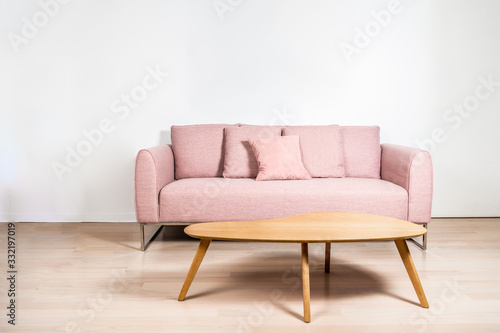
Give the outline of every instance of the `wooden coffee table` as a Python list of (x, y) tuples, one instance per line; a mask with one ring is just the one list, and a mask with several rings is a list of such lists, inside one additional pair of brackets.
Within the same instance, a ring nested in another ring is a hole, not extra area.
[(178, 298), (179, 302), (184, 299), (212, 240), (248, 241), (263, 242), (301, 243), (302, 257), (302, 273), (304, 318), (304, 322), (310, 322), (310, 291), (309, 276), (308, 243), (326, 243), (325, 258), (325, 273), (330, 271), (330, 250), (332, 242), (349, 242), (383, 240), (394, 240), (400, 255), (422, 307), (428, 308), (429, 306), (405, 239), (420, 236), (427, 232), (426, 228), (407, 221), (377, 215), (343, 212), (320, 212), (299, 215), (290, 217), (255, 221), (221, 222), (210, 222), (191, 225), (185, 228), (185, 233), (192, 237), (201, 239), (200, 243), (185, 281)]

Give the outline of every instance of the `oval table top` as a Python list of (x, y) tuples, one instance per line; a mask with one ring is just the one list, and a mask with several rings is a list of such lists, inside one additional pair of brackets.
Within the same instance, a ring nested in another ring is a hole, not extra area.
[(414, 223), (398, 219), (370, 214), (345, 212), (316, 212), (287, 217), (265, 220), (245, 221), (207, 222), (194, 224), (185, 228), (185, 233), (192, 237), (200, 239), (208, 239), (242, 241), (306, 243), (344, 242), (379, 240), (390, 240), (403, 239), (420, 236), (427, 232), (426, 228)]

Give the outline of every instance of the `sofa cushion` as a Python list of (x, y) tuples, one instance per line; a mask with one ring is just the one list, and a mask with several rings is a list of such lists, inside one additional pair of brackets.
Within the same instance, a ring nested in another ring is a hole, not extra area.
[(345, 177), (376, 178), (380, 178), (380, 164), (381, 158), (380, 135), (380, 130), (379, 126), (341, 126), (341, 132), (344, 155), (344, 159)]
[(253, 179), (198, 178), (175, 181), (165, 186), (160, 193), (160, 222), (195, 222), (252, 220), (275, 218), (288, 216), (311, 212), (332, 211), (346, 211), (375, 214), (402, 219), (407, 219), (408, 193), (404, 188), (384, 180), (363, 178), (314, 178), (308, 181), (290, 180), (282, 180), (266, 182), (258, 182)]
[(275, 126), (250, 126), (234, 127), (235, 126), (226, 128), (224, 133), (225, 137), (224, 162), (224, 167), (223, 176), (226, 178), (256, 178), (258, 171), (257, 161), (250, 145), (247, 139), (254, 138), (268, 138), (281, 136), (281, 127)]
[(258, 163), (258, 173), (256, 179), (257, 181), (270, 180), (304, 180), (311, 179), (311, 177), (305, 168), (302, 162), (298, 136), (288, 136), (284, 137), (279, 137), (264, 139), (248, 139)]
[(312, 177), (345, 177), (343, 149), (339, 125), (329, 125), (327, 126), (288, 126), (283, 129), (283, 135), (298, 135), (299, 137), (302, 161), (306, 169)]
[(239, 125), (219, 124), (208, 124), (204, 125), (171, 126), (171, 130), (172, 148), (174, 153), (175, 173), (175, 178), (178, 179), (202, 177), (222, 177), (223, 171), (223, 152), (224, 128), (237, 126)]

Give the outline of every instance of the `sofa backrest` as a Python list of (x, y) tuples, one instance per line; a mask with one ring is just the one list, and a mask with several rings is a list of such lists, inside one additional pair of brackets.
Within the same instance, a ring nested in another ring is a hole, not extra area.
[(175, 175), (175, 179), (192, 178), (222, 177), (223, 171), (224, 128), (239, 125), (221, 124), (205, 124), (201, 125), (171, 126), (171, 132), (172, 148), (174, 153)]
[[(172, 147), (174, 155), (176, 179), (193, 178), (222, 177), (224, 169), (224, 128), (230, 127), (245, 126), (240, 124), (206, 124), (200, 125), (171, 126)], [(376, 126), (340, 126), (344, 159), (345, 177), (380, 178), (380, 161), (381, 157), (380, 138), (380, 128)]]
[(380, 126), (341, 126), (341, 132), (344, 154), (345, 177), (368, 178), (380, 178), (381, 149), (380, 142)]

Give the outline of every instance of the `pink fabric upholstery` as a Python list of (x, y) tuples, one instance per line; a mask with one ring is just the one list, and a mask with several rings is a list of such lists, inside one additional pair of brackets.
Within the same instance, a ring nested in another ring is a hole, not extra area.
[(409, 203), (409, 209), (408, 220), (413, 222), (422, 223), (430, 223), (433, 187), (432, 180), (433, 176), (431, 156), (427, 151), (418, 149), (389, 144), (382, 144), (381, 173), (382, 179), (392, 182), (402, 187), (408, 191)]
[(306, 169), (312, 177), (345, 177), (344, 164), (344, 160), (343, 149), (339, 125), (330, 125), (328, 126), (288, 126), (283, 129), (283, 135), (298, 135), (299, 137), (302, 161)]
[(170, 145), (163, 145), (139, 151), (136, 159), (135, 174), (135, 188), (136, 210), (137, 222), (158, 222), (159, 203), (158, 201), (159, 193), (164, 186), (174, 181), (174, 162), (173, 153)]
[(248, 139), (258, 163), (258, 173), (256, 179), (257, 181), (270, 180), (304, 180), (311, 179), (311, 177), (305, 168), (302, 162), (298, 136), (287, 136), (264, 139)]
[[(430, 153), (422, 150), (394, 145), (384, 144), (380, 154), (379, 127), (340, 127), (344, 152), (346, 178), (316, 178), (306, 181), (287, 180), (283, 181), (257, 182), (253, 179), (222, 179), (223, 129), (232, 125), (197, 125), (191, 126), (173, 126), (172, 131), (172, 141), (178, 145), (175, 160), (176, 174), (179, 178), (188, 177), (198, 177), (174, 181), (174, 147), (165, 145), (142, 150), (137, 154), (135, 174), (136, 213), (138, 222), (192, 222), (265, 219), (316, 211), (350, 211), (384, 215), (421, 223), (430, 222), (432, 199), (432, 165)], [(215, 174), (218, 178), (209, 177)]]
[(241, 127), (229, 127), (225, 129), (225, 134), (224, 169), (223, 176), (226, 178), (256, 178), (258, 171), (258, 165), (248, 139), (253, 138), (268, 138), (281, 136), (281, 127), (271, 126), (245, 126)]
[(377, 214), (402, 219), (407, 219), (408, 195), (404, 188), (389, 182), (375, 179), (347, 178), (315, 178), (307, 181), (293, 180), (284, 180), (264, 182), (258, 182), (252, 179), (199, 178), (179, 180), (169, 184), (160, 193), (160, 222), (188, 222), (231, 221), (265, 219), (289, 216), (308, 212), (325, 211), (346, 211)]
[(344, 159), (345, 177), (380, 178), (380, 161), (381, 157), (380, 138), (380, 128), (377, 126), (342, 126), (341, 131), (344, 153)]
[(223, 150), (224, 128), (239, 125), (217, 124), (209, 124), (205, 125), (171, 126), (171, 133), (172, 145), (175, 158), (175, 179), (203, 177), (221, 177), (223, 173), (223, 159), (224, 155)]

